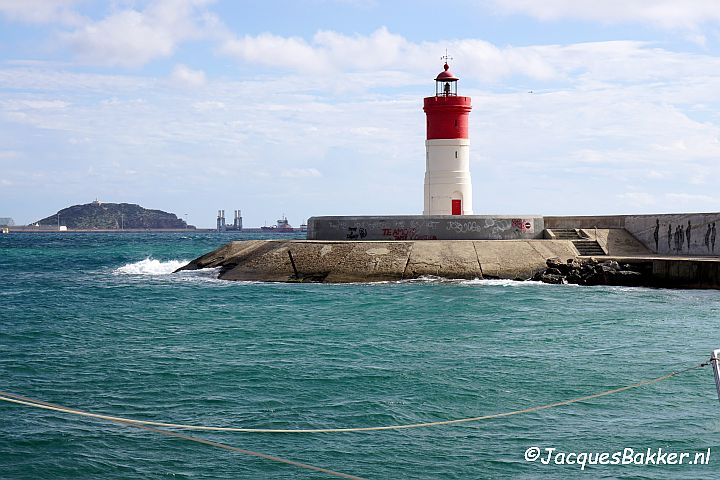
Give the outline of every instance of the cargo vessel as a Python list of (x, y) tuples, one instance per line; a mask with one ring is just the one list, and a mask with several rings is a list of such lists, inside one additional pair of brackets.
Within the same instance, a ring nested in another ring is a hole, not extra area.
[(265, 232), (288, 233), (294, 232), (295, 230), (289, 223), (284, 214), (281, 219), (278, 219), (276, 225), (270, 226), (264, 226), (260, 229)]

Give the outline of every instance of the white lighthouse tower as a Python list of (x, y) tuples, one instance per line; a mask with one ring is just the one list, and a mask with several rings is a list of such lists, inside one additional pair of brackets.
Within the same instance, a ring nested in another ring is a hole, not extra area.
[(427, 119), (426, 156), (426, 169), (424, 185), (424, 215), (472, 215), (472, 188), (469, 167), (469, 146), (468, 123), (471, 106), (471, 97), (457, 96), (457, 78), (450, 71), (446, 61), (443, 71), (436, 78), (436, 96), (424, 98), (424, 109)]

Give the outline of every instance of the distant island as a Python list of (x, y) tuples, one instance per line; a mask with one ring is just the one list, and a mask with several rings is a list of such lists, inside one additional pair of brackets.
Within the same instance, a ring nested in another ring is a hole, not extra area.
[(69, 229), (195, 229), (174, 214), (158, 210), (146, 209), (136, 204), (122, 203), (104, 203), (97, 201), (81, 205), (75, 205), (61, 210), (57, 213), (37, 221), (36, 223), (41, 226), (58, 226), (58, 222)]

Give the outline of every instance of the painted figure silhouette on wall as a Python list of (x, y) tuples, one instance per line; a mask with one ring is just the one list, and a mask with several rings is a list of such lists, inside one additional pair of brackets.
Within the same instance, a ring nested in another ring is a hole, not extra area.
[(678, 246), (678, 250), (679, 252), (683, 250), (683, 248), (685, 241), (684, 227), (682, 226), (683, 225), (679, 226), (679, 233)]
[(704, 245), (706, 246), (707, 252), (710, 252), (710, 243), (711, 227), (712, 229), (711, 224), (708, 223), (707, 232), (706, 230), (704, 241)]
[(689, 219), (688, 222), (686, 230), (686, 236), (688, 252), (690, 252), (691, 244), (691, 222)]
[(658, 252), (659, 248), (659, 232), (660, 226), (659, 219), (656, 219), (656, 225), (653, 236), (654, 238), (656, 249), (656, 253)]
[(673, 234), (672, 232), (672, 228), (671, 224), (668, 224), (668, 228), (667, 241), (668, 252), (671, 252), (671, 239)]
[(715, 244), (716, 238), (716, 226), (715, 222), (712, 223), (711, 238), (711, 242), (712, 252), (714, 253)]

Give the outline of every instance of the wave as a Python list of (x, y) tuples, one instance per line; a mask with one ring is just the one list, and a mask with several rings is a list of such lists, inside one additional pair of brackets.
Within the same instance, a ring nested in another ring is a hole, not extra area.
[(472, 280), (464, 280), (459, 283), (466, 285), (478, 285), (512, 287), (537, 287), (550, 285), (545, 283), (536, 281), (525, 281), (505, 279), (476, 279)]
[[(535, 281), (525, 281), (505, 279), (474, 279), (470, 280), (464, 279), (454, 279), (430, 275), (424, 275), (417, 278), (401, 280), (396, 283), (424, 283), (435, 284), (444, 283), (464, 285), (498, 286), (507, 287), (523, 287), (544, 286), (549, 285), (544, 283)], [(385, 282), (389, 283), (393, 282)]]
[(118, 274), (135, 275), (150, 275), (154, 276), (161, 275), (167, 275), (172, 273), (179, 268), (187, 264), (188, 260), (176, 260), (162, 261), (148, 257), (140, 261), (124, 265), (114, 270), (114, 273)]

